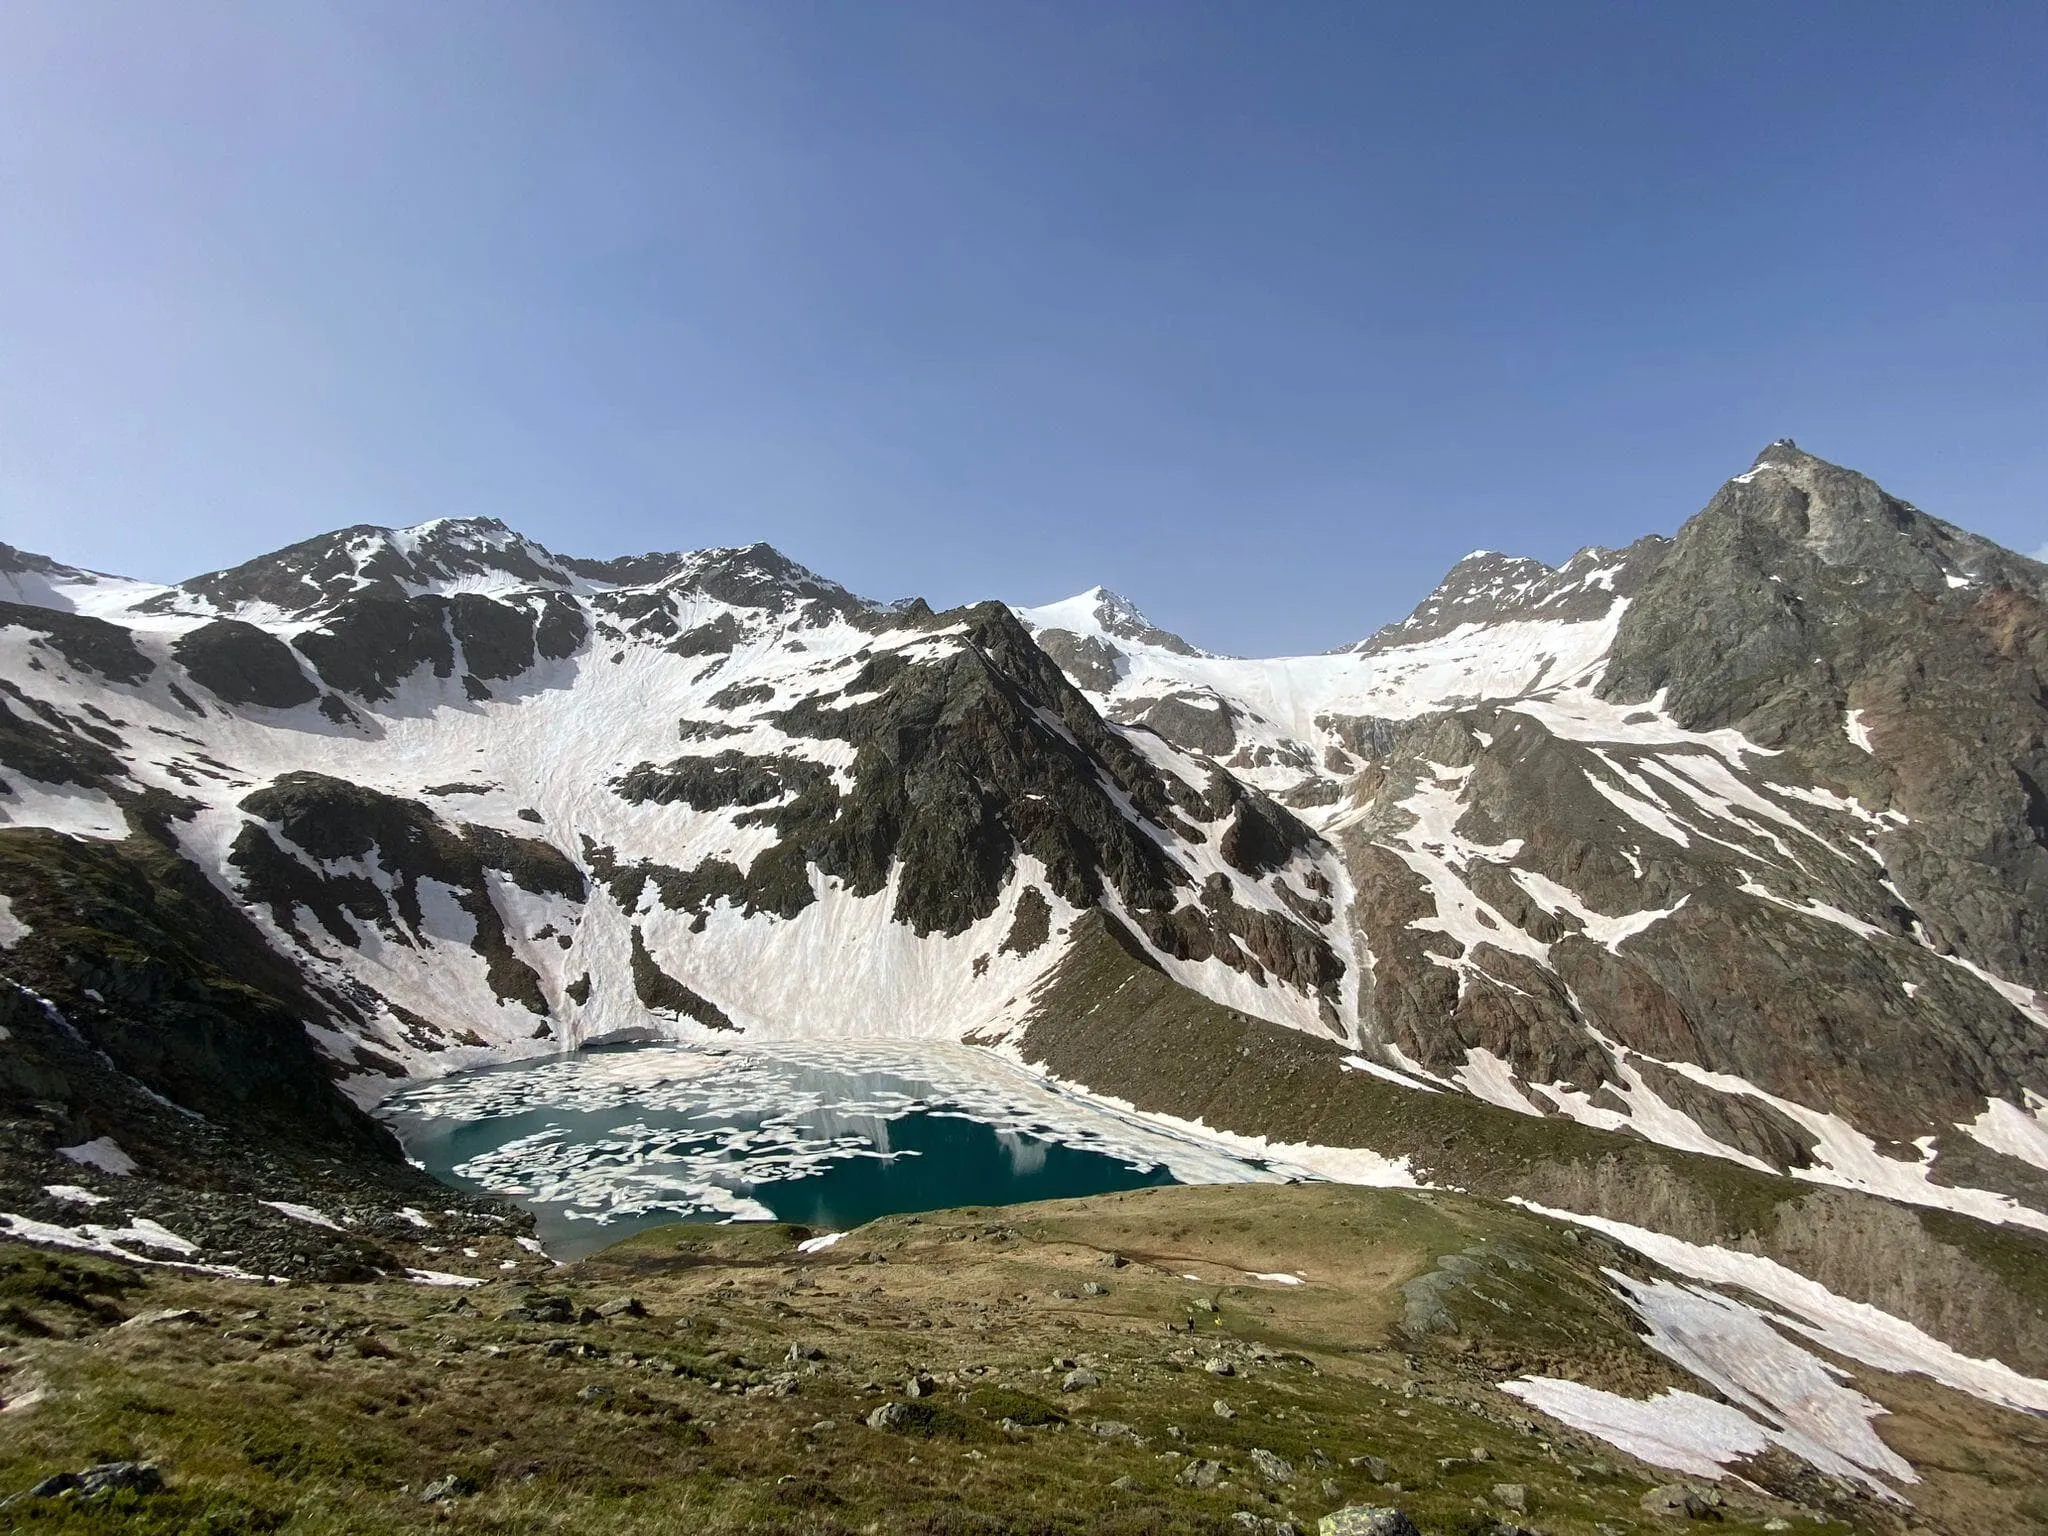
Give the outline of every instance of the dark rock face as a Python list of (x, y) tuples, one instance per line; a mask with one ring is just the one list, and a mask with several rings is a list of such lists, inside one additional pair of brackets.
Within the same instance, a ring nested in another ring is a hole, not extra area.
[(636, 925), (631, 931), (631, 970), (637, 996), (647, 1008), (691, 1019), (707, 1028), (730, 1031), (737, 1028), (723, 1010), (663, 970), (647, 948), (641, 931)]
[(1233, 710), (1227, 702), (1213, 693), (1181, 692), (1162, 697), (1120, 700), (1113, 714), (1121, 722), (1144, 726), (1179, 748), (1219, 759), (1227, 757), (1237, 744)]
[(532, 667), (536, 659), (534, 618), (529, 612), (476, 594), (460, 593), (449, 600), (449, 614), (455, 639), (460, 646), (468, 674), (483, 680), (501, 680), (516, 677)]
[[(1681, 532), (1669, 560), (1623, 621), (1602, 691), (1618, 701), (1665, 695), (1672, 715), (1695, 730), (1730, 726), (1841, 784), (1867, 805), (1901, 814), (1906, 823), (1875, 838), (1903, 904), (1924, 922), (1935, 941), (2010, 979), (2048, 986), (2048, 724), (2048, 569), (1920, 512), (1869, 481), (1782, 443), (1767, 448), (1750, 474), (1731, 483)], [(1853, 709), (1876, 750), (1859, 750), (1844, 727)]]
[[(242, 808), (257, 819), (238, 834), (228, 861), (242, 875), (246, 898), (267, 907), (277, 926), (298, 935), (298, 909), (310, 910), (333, 939), (354, 949), (364, 941), (357, 924), (370, 925), (400, 944), (418, 945), (432, 935), (421, 902), (421, 882), (431, 880), (451, 889), (475, 927), (467, 946), (486, 961), (491, 988), (498, 996), (542, 1015), (549, 1010), (536, 972), (512, 950), (485, 875), (487, 855), (502, 859), (515, 880), (527, 889), (581, 895), (582, 877), (554, 849), (499, 832), (473, 828), (467, 838), (446, 827), (424, 805), (316, 774), (294, 772), (244, 799)], [(315, 871), (285, 848), (286, 843), (320, 865), (362, 864), (364, 871)], [(386, 877), (390, 893), (366, 871), (371, 864)]]
[(130, 630), (98, 618), (0, 601), (0, 627), (17, 626), (37, 633), (36, 647), (48, 649), (64, 663), (118, 683), (138, 684), (151, 674), (155, 664), (137, 648)]
[(238, 620), (221, 618), (187, 632), (172, 642), (172, 653), (193, 679), (226, 704), (284, 709), (309, 702), (320, 695), (317, 686), (307, 678), (290, 648), (267, 631)]
[(328, 685), (373, 703), (393, 698), (399, 684), (424, 665), (437, 677), (446, 678), (453, 674), (455, 655), (448, 623), (449, 600), (434, 596), (415, 599), (348, 598), (337, 605), (323, 627), (301, 633), (292, 645), (309, 659)]
[(794, 756), (756, 757), (727, 750), (710, 757), (682, 757), (661, 768), (644, 764), (625, 775), (616, 787), (620, 797), (630, 803), (683, 803), (699, 811), (732, 806), (755, 806), (789, 797), (830, 793), (832, 774), (824, 765)]
[[(1344, 745), (1367, 764), (1350, 788), (1362, 812), (1345, 834), (1358, 932), (1376, 958), (1361, 1000), (1361, 1031), (1447, 1076), (1481, 1050), (1508, 1064), (1517, 1081), (1585, 1095), (1592, 1109), (1628, 1110), (1629, 1076), (1722, 1145), (1787, 1170), (1813, 1163), (1817, 1136), (1773, 1101), (1842, 1117), (1910, 1167), (1921, 1160), (1912, 1143), (1974, 1119), (1989, 1101), (2048, 1091), (2048, 1036), (2024, 1007), (1981, 977), (2039, 984), (2048, 907), (2048, 845), (2033, 807), (2048, 764), (2048, 625), (2038, 593), (2048, 570), (1919, 513), (1856, 476), (1779, 443), (1615, 586), (1633, 590), (1600, 691), (1620, 707), (1581, 740), (1516, 707), (1477, 706), (1400, 721), (1348, 722)], [(1538, 574), (1495, 566), (1474, 591), (1537, 582)], [(1739, 750), (1673, 734), (1731, 729), (1755, 744)], [(1452, 843), (1419, 821), (1451, 804)], [(1446, 900), (1474, 903), (1467, 926), (1445, 921)], [(1599, 930), (1600, 921), (1639, 913), (1635, 930)], [(1731, 1076), (1749, 1087), (1715, 1086), (1688, 1069)], [(1544, 1093), (1521, 1089), (1535, 1111), (1557, 1108)]]
[[(334, 1090), (302, 1026), (335, 1018), (334, 1002), (310, 993), (292, 965), (269, 949), (251, 923), (169, 844), (167, 834), (155, 831), (117, 843), (68, 838), (38, 829), (0, 830), (0, 888), (31, 932), (7, 953), (8, 972), (61, 1003), (71, 1024), (122, 1073), (216, 1123), (300, 1145), (339, 1141), (376, 1155), (396, 1154), (387, 1134)], [(11, 986), (0, 986), (0, 1011), (11, 1011), (8, 1059), (28, 1076), (11, 1082), (25, 1097), (87, 1105), (106, 1096), (91, 1063), (34, 1065), (23, 1039), (43, 1037), (52, 1027), (43, 1010)], [(69, 1091), (55, 1093), (48, 1072), (62, 1079)]]
[(1077, 686), (1089, 691), (1106, 692), (1114, 688), (1120, 676), (1119, 653), (1097, 635), (1084, 637), (1067, 630), (1054, 628), (1041, 631), (1037, 638), (1039, 645), (1046, 653)]
[(107, 737), (120, 746), (120, 739), (41, 700), (28, 698), (17, 686), (0, 678), (0, 766), (47, 784), (69, 784), (84, 789), (106, 789), (127, 775), (122, 762), (109, 747)]

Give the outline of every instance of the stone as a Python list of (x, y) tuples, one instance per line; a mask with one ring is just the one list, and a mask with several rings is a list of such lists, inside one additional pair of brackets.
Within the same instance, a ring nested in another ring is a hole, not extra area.
[(865, 1422), (870, 1429), (889, 1431), (898, 1431), (907, 1426), (913, 1417), (912, 1411), (907, 1404), (900, 1402), (889, 1402), (878, 1407), (869, 1414)]
[(1175, 1480), (1179, 1485), (1201, 1489), (1214, 1488), (1224, 1470), (1220, 1462), (1207, 1459), (1197, 1459), (1190, 1462), (1178, 1472)]
[(904, 1395), (914, 1400), (929, 1397), (937, 1392), (937, 1382), (927, 1373), (919, 1372), (906, 1379), (903, 1388)]
[(1101, 1378), (1096, 1372), (1085, 1369), (1072, 1369), (1064, 1376), (1061, 1383), (1061, 1391), (1066, 1392), (1073, 1392), (1098, 1387), (1101, 1383)]
[(96, 1464), (80, 1472), (62, 1472), (42, 1480), (28, 1490), (30, 1498), (53, 1498), (74, 1497), (88, 1499), (122, 1491), (150, 1494), (162, 1491), (164, 1480), (157, 1466), (150, 1462), (117, 1461)]
[(817, 1361), (824, 1358), (824, 1350), (812, 1344), (800, 1342), (789, 1345), (785, 1359), (791, 1362)]
[(603, 1383), (592, 1383), (582, 1388), (577, 1394), (578, 1399), (585, 1402), (601, 1402), (611, 1399), (615, 1394), (613, 1387)]
[(1713, 1517), (1721, 1500), (1718, 1494), (1686, 1485), (1673, 1483), (1653, 1488), (1641, 1498), (1640, 1505), (1645, 1512), (1662, 1517), (1701, 1520)]
[(1138, 1490), (1140, 1486), (1136, 1479), (1127, 1474), (1118, 1477), (1113, 1480), (1110, 1486), (1114, 1489), (1121, 1492), (1133, 1492)]
[(1326, 1500), (1335, 1503), (1343, 1497), (1343, 1490), (1340, 1484), (1333, 1480), (1325, 1479), (1321, 1485), (1321, 1493)]
[(1345, 1507), (1322, 1517), (1318, 1524), (1318, 1536), (1420, 1536), (1420, 1532), (1406, 1513), (1398, 1508), (1360, 1505)]
[(1231, 1362), (1220, 1358), (1212, 1358), (1205, 1362), (1204, 1368), (1207, 1373), (1219, 1377), (1231, 1377), (1236, 1375), (1235, 1368)]
[(1373, 1455), (1361, 1455), (1348, 1458), (1347, 1464), (1354, 1469), (1364, 1471), (1373, 1481), (1383, 1483), (1390, 1480), (1391, 1470), (1388, 1462), (1383, 1458)]
[(1529, 1494), (1527, 1486), (1522, 1484), (1505, 1483), (1493, 1485), (1491, 1492), (1492, 1502), (1516, 1513), (1527, 1513)]
[(1103, 1439), (1127, 1441), (1134, 1444), (1141, 1443), (1141, 1438), (1133, 1427), (1122, 1421), (1102, 1420), (1091, 1422), (1088, 1426), (1090, 1432), (1097, 1437)]
[(1099, 1297), (1107, 1294), (1107, 1287), (1095, 1281), (1084, 1282), (1082, 1289), (1084, 1295), (1092, 1297)]
[(1237, 1417), (1237, 1411), (1223, 1399), (1217, 1399), (1212, 1404), (1212, 1411), (1219, 1419), (1230, 1420)]
[(478, 1485), (469, 1478), (451, 1474), (431, 1482), (421, 1493), (419, 1502), (431, 1504), (453, 1498), (473, 1496), (479, 1491)]
[(213, 1320), (209, 1315), (192, 1308), (166, 1308), (146, 1310), (128, 1319), (120, 1327), (143, 1327), (169, 1325), (184, 1325), (201, 1326), (210, 1325)]
[(605, 1319), (620, 1317), (643, 1318), (647, 1316), (647, 1309), (638, 1298), (629, 1296), (605, 1302), (596, 1309), (598, 1317)]
[(1202, 1312), (1214, 1314), (1218, 1311), (1216, 1303), (1208, 1298), (1204, 1297), (1194, 1299), (1192, 1304), (1195, 1309)]
[(1250, 1460), (1256, 1473), (1265, 1481), (1282, 1484), (1291, 1484), (1295, 1478), (1295, 1470), (1292, 1464), (1271, 1451), (1261, 1448), (1254, 1448), (1250, 1453)]

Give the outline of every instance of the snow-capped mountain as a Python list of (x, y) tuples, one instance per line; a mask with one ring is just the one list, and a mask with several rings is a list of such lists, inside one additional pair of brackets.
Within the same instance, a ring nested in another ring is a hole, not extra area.
[[(5, 1025), (23, 1041), (72, 1031), (149, 1092), (227, 1121), (245, 1112), (216, 1075), (224, 1038), (251, 1054), (249, 1098), (282, 1108), (329, 1076), (365, 1105), (402, 1079), (636, 1034), (714, 1040), (876, 1035), (970, 1039), (1035, 1059), (1058, 1037), (1062, 1072), (1085, 1083), (1134, 1021), (1126, 960), (1181, 995), (1290, 1032), (1364, 1079), (2026, 1227), (2048, 1227), (2048, 816), (2047, 569), (1896, 501), (1866, 479), (1776, 443), (1678, 533), (1550, 566), (1483, 552), (1460, 562), (1409, 618), (1333, 654), (1251, 661), (1205, 653), (1102, 588), (1036, 609), (872, 604), (761, 545), (600, 561), (559, 555), (488, 519), (346, 530), (167, 588), (0, 549), (0, 939), (9, 976), (57, 1009), (62, 1028), (16, 997)], [(1294, 1134), (1298, 1107), (1281, 1093), (1248, 1111), (1259, 1134)], [(356, 1136), (368, 1125), (331, 1106), (314, 1117)], [(55, 1102), (18, 1073), (17, 1099)]]

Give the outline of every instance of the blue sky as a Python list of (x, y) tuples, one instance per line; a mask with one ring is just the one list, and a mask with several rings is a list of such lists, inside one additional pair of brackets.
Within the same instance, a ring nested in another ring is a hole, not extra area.
[(275, 3), (147, 5), (12, 0), (0, 12), (0, 538), (93, 566), (174, 579), (345, 523), (494, 514), (564, 551), (595, 554), (764, 539), (871, 596), (1044, 601), (1104, 581), (1200, 643), (1245, 654), (1330, 648), (1405, 612), (1462, 552), (1482, 546), (1547, 558), (1675, 527), (1770, 438), (1787, 434), (1941, 514), (2027, 551), (2048, 543), (2048, 17), (2040, 4), (1853, 5), (984, 3)]

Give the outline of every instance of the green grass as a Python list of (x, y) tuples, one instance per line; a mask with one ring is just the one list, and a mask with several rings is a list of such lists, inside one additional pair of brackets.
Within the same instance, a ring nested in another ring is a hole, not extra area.
[[(7, 1333), (0, 1397), (47, 1396), (0, 1419), (0, 1497), (101, 1459), (155, 1460), (168, 1490), (94, 1505), (29, 1499), (5, 1511), (14, 1529), (71, 1532), (636, 1532), (941, 1533), (1222, 1533), (1241, 1510), (1302, 1526), (1344, 1502), (1399, 1504), (1432, 1536), (1482, 1529), (1495, 1483), (1530, 1489), (1529, 1528), (1570, 1536), (1649, 1527), (1637, 1501), (1663, 1475), (1535, 1418), (1492, 1388), (1503, 1373), (1574, 1359), (1582, 1378), (1644, 1391), (1676, 1379), (1638, 1340), (1597, 1273), (1610, 1255), (1566, 1243), (1549, 1223), (1476, 1201), (1324, 1186), (1157, 1190), (1008, 1210), (885, 1219), (820, 1255), (798, 1256), (792, 1227), (667, 1228), (643, 1234), (549, 1277), (544, 1289), (587, 1306), (632, 1293), (650, 1314), (577, 1327), (500, 1319), (521, 1292), (501, 1282), (464, 1295), (399, 1284), (260, 1287), (0, 1249), (0, 1293), (33, 1321)], [(1393, 1335), (1405, 1281), (1478, 1244), (1511, 1255), (1449, 1298), (1460, 1332), (1417, 1345)], [(110, 1328), (113, 1311), (197, 1307), (205, 1323)], [(1250, 1471), (1255, 1448), (1294, 1464), (1292, 1484), (1264, 1485)], [(1196, 1458), (1225, 1464), (1215, 1488), (1184, 1487), (1175, 1476)], [(911, 1411), (904, 1433), (868, 1429), (864, 1419), (887, 1401)], [(420, 1490), (453, 1474), (479, 1491), (427, 1506)], [(1310, 1281), (1295, 1290), (1248, 1281), (1249, 1269), (1290, 1268)], [(1784, 1505), (1755, 1501), (1720, 1530), (1752, 1531)], [(1061, 1391), (1070, 1360), (1101, 1374), (1098, 1388)], [(920, 1370), (936, 1380), (933, 1396), (908, 1400), (901, 1384)], [(1381, 1457), (1398, 1492), (1350, 1462)], [(1799, 1519), (1801, 1531), (1846, 1533), (1854, 1523)], [(792, 1343), (823, 1355), (789, 1360)]]

